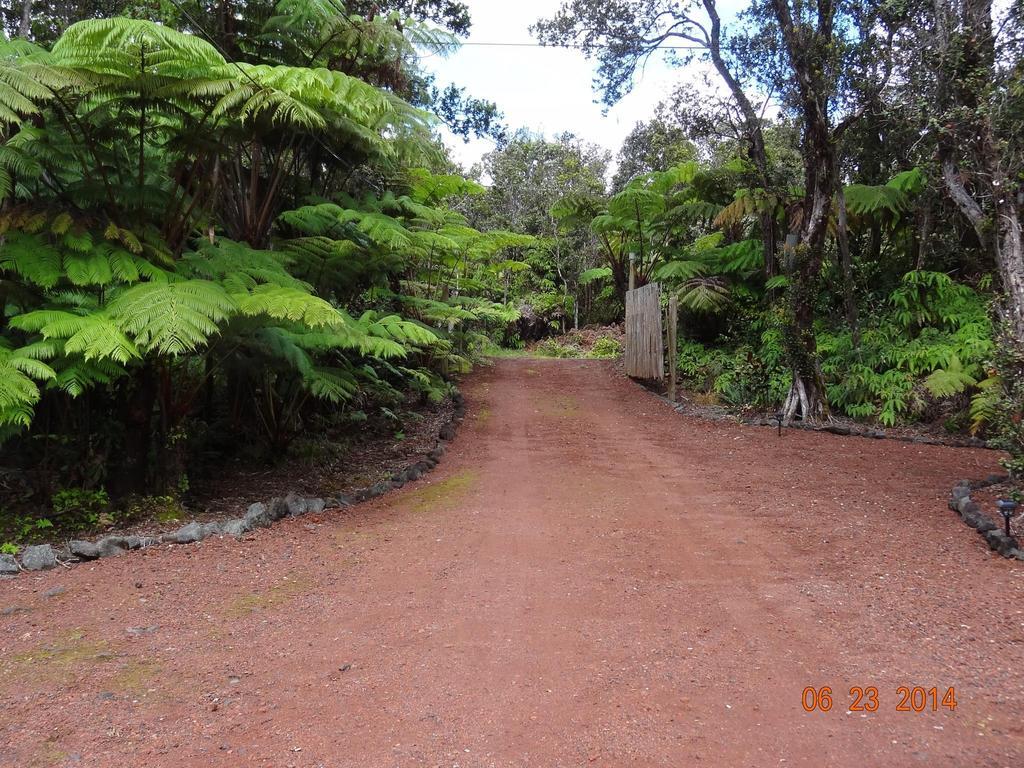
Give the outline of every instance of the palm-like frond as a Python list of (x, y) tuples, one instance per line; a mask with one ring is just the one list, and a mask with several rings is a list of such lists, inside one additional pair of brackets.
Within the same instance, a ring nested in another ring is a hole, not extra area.
[(120, 329), (133, 338), (140, 349), (171, 355), (178, 355), (195, 351), (219, 331), (219, 324), (225, 321), (236, 308), (236, 304), (222, 286), (210, 281), (187, 280), (177, 282), (140, 284), (127, 290), (111, 302), (108, 310), (110, 316)]
[(46, 243), (43, 239), (33, 235), (14, 232), (9, 232), (0, 244), (0, 271), (12, 273), (31, 283), (44, 288), (53, 288), (61, 278), (62, 272), (61, 254), (57, 249)]
[(255, 288), (251, 293), (237, 294), (232, 297), (240, 313), (249, 316), (257, 316), (264, 315), (270, 318), (298, 323), (311, 328), (329, 327), (336, 328), (345, 324), (344, 316), (326, 301), (298, 288), (274, 285), (262, 285)]
[(12, 349), (4, 344), (0, 344), (0, 426), (20, 428), (30, 425), (34, 407), (40, 397), (40, 393), (38, 383), (54, 379), (56, 375), (52, 368), (32, 354), (25, 354), (22, 350)]

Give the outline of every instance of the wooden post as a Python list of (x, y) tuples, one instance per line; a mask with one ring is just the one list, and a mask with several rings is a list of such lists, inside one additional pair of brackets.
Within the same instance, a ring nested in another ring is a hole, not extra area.
[(667, 333), (669, 380), (669, 398), (671, 402), (676, 403), (677, 385), (678, 350), (677, 343), (678, 299), (676, 295), (672, 295), (669, 300), (667, 323)]
[(636, 268), (635, 264), (636, 260), (636, 253), (629, 253), (629, 276), (628, 287), (630, 291), (634, 290), (636, 287)]

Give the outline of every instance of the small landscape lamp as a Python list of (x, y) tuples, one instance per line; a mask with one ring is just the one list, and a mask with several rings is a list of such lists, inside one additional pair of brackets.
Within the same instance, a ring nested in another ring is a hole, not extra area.
[(774, 418), (777, 422), (778, 428), (778, 435), (781, 436), (782, 434), (782, 427), (784, 416), (783, 411), (777, 411)]
[(1003, 498), (996, 501), (996, 505), (998, 510), (1004, 519), (1005, 529), (1007, 536), (1011, 535), (1010, 521), (1019, 504), (1011, 499)]

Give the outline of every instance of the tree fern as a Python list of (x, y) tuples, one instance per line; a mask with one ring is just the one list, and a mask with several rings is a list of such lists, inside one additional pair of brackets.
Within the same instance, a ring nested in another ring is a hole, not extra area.
[(47, 51), (25, 40), (9, 40), (0, 38), (0, 126), (6, 123), (19, 124), (24, 117), (38, 114), (40, 104), (53, 98), (55, 88), (67, 85), (73, 78), (51, 65), (51, 56)]
[(329, 367), (315, 367), (303, 377), (304, 385), (312, 395), (322, 400), (337, 404), (350, 400), (359, 392), (359, 386), (357, 380), (348, 369)]
[(42, 362), (33, 354), (26, 354), (17, 349), (12, 349), (5, 344), (0, 344), (0, 426), (23, 427), (30, 425), (34, 407), (40, 397), (38, 382), (54, 379), (56, 375), (52, 368)]
[(721, 311), (729, 304), (730, 298), (729, 287), (717, 279), (696, 277), (685, 282), (678, 291), (681, 305), (695, 312), (712, 313)]
[(125, 291), (110, 303), (108, 311), (111, 318), (135, 343), (142, 350), (171, 355), (179, 355), (195, 351), (219, 331), (219, 324), (226, 320), (236, 308), (236, 303), (220, 285), (211, 281), (188, 280), (177, 282), (140, 284)]
[(369, 311), (360, 316), (360, 324), (369, 334), (383, 338), (390, 338), (402, 344), (427, 345), (437, 342), (438, 338), (434, 332), (420, 324), (402, 318), (396, 315), (378, 316), (374, 311)]
[(13, 232), (9, 232), (0, 243), (0, 271), (15, 274), (27, 281), (43, 288), (54, 288), (62, 276), (61, 253), (39, 236)]
[(140, 62), (146, 62), (149, 71), (175, 79), (220, 66), (226, 63), (215, 47), (199, 36), (183, 33), (169, 27), (147, 21), (122, 17), (80, 21), (68, 27), (54, 45), (51, 54), (53, 63), (57, 66), (91, 72), (106, 78), (134, 78), (140, 73)]
[(232, 297), (240, 313), (244, 315), (255, 316), (263, 315), (278, 320), (284, 320), (301, 324), (311, 328), (342, 326), (345, 322), (344, 317), (329, 303), (298, 288), (274, 285), (259, 285), (251, 293), (236, 294)]
[(655, 275), (659, 280), (681, 280), (685, 281), (706, 273), (708, 268), (706, 264), (702, 262), (693, 260), (673, 260), (667, 262), (656, 270)]
[(964, 370), (962, 364), (958, 358), (954, 358), (946, 367), (935, 369), (925, 380), (924, 385), (933, 396), (941, 398), (959, 394), (976, 385), (979, 381)]
[(221, 237), (214, 243), (203, 243), (196, 251), (188, 253), (180, 260), (177, 271), (184, 275), (219, 282), (230, 294), (239, 294), (251, 291), (262, 285), (270, 285), (308, 292), (310, 286), (292, 275), (288, 268), (290, 259), (287, 254), (277, 251), (261, 250)]
[(106, 313), (84, 310), (78, 312), (61, 309), (45, 309), (28, 312), (11, 318), (11, 327), (30, 332), (38, 332), (45, 341), (62, 341), (62, 346), (49, 348), (32, 345), (30, 349), (48, 350), (54, 355), (60, 354), (79, 355), (86, 361), (101, 360), (111, 360), (123, 365), (140, 357), (137, 348), (115, 321)]

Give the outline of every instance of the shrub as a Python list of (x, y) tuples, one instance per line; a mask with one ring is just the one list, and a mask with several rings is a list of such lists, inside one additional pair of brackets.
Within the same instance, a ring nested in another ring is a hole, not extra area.
[[(857, 419), (876, 419), (887, 426), (927, 418), (942, 418), (948, 424), (963, 423), (968, 395), (986, 386), (986, 362), (993, 354), (992, 330), (985, 299), (969, 286), (956, 283), (943, 273), (916, 271), (907, 274), (881, 307), (863, 318), (858, 340), (849, 329), (820, 325), (816, 330), (820, 363), (833, 413)], [(679, 368), (684, 385), (733, 406), (778, 407), (788, 392), (790, 377), (785, 365), (780, 324), (772, 309), (738, 315), (733, 326), (739, 331), (722, 347), (708, 348), (697, 342), (682, 340), (679, 346)], [(1010, 354), (1001, 364), (1011, 378), (1019, 379), (1024, 369), (1024, 351), (1016, 363)], [(985, 407), (992, 411), (994, 389), (987, 387), (988, 400), (975, 398), (976, 423)], [(1019, 402), (1024, 414), (1024, 389), (1004, 405), (1012, 412)], [(1024, 434), (1014, 438), (1005, 427), (1007, 445), (1018, 444), (1024, 455)]]
[(979, 392), (974, 398), (971, 406), (972, 428), (976, 430), (984, 425), (989, 437), (990, 443), (1010, 453), (1010, 458), (1001, 462), (1017, 481), (1024, 476), (1024, 344), (1015, 338), (1013, 333), (1002, 329), (992, 358), (989, 378), (981, 383)]
[(589, 356), (593, 358), (604, 359), (613, 359), (619, 357), (622, 351), (622, 345), (618, 340), (610, 337), (603, 337), (596, 340), (591, 349)]
[(583, 353), (578, 349), (563, 344), (554, 339), (545, 339), (538, 344), (535, 348), (536, 354), (546, 357), (561, 358), (578, 358), (583, 356)]
[(95, 490), (76, 488), (58, 490), (51, 499), (51, 505), (54, 515), (60, 517), (64, 525), (73, 528), (91, 527), (104, 522), (110, 502), (107, 492), (103, 489)]

